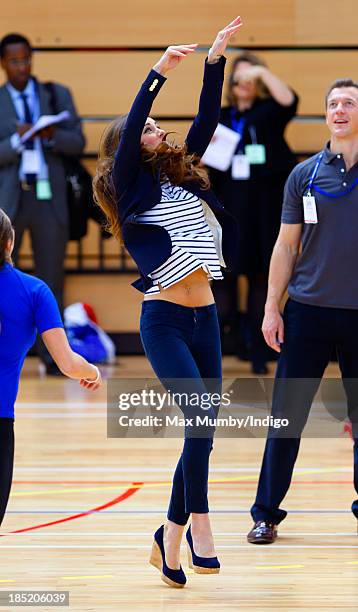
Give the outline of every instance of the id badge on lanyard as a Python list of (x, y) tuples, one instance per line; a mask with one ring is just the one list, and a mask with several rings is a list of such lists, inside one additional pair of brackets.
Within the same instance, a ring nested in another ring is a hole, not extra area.
[(317, 208), (315, 198), (312, 194), (311, 191), (315, 179), (321, 162), (323, 157), (324, 152), (322, 151), (318, 158), (311, 176), (309, 180), (308, 190), (307, 194), (303, 196), (303, 204), (304, 218), (304, 222), (308, 224), (318, 224)]
[(317, 211), (315, 197), (311, 195), (303, 196), (304, 219), (305, 223), (312, 224), (318, 224)]
[(250, 178), (250, 164), (248, 159), (246, 155), (242, 154), (238, 154), (233, 156), (232, 163), (232, 178), (238, 180), (246, 180)]
[(238, 148), (235, 154), (232, 159), (231, 174), (231, 178), (235, 180), (248, 180), (250, 177), (250, 164), (249, 160), (247, 156), (244, 152), (244, 148), (242, 144), (243, 137), (243, 133), (245, 128), (246, 123), (246, 119), (242, 118), (238, 121), (236, 118), (236, 112), (233, 108), (231, 114), (231, 119), (232, 127), (237, 134), (239, 134), (240, 138)]
[(249, 131), (252, 143), (245, 146), (245, 154), (247, 157), (250, 164), (255, 165), (261, 165), (266, 163), (266, 150), (264, 144), (257, 144), (257, 139), (256, 130), (254, 126), (250, 126)]
[(35, 149), (24, 149), (22, 153), (22, 169), (25, 174), (33, 174), (37, 175), (40, 171), (40, 166), (41, 162), (40, 158), (39, 151)]

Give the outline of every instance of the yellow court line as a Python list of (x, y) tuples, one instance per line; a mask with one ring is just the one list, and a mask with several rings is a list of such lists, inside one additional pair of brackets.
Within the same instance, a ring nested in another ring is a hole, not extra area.
[(302, 568), (305, 566), (301, 564), (296, 564), (298, 565), (283, 565), (263, 566), (255, 566), (255, 569), (260, 569), (258, 570), (265, 569), (295, 569)]
[(94, 579), (108, 578), (112, 578), (115, 576), (113, 575), (86, 575), (84, 576), (67, 576), (61, 577), (61, 579), (66, 580), (80, 580), (87, 579), (85, 580)]
[[(93, 492), (113, 490), (117, 490), (121, 487), (125, 487), (124, 483), (119, 485), (81, 488), (51, 489), (33, 491), (17, 492), (12, 493), (12, 497), (24, 497), (40, 495), (40, 496), (47, 495), (59, 495), (65, 493), (74, 493)], [(136, 484), (131, 484), (129, 483), (126, 485), (133, 489), (140, 489), (144, 487), (149, 488), (172, 486), (172, 481), (165, 481), (163, 482)], [(209, 480), (209, 483), (213, 483), (234, 482), (238, 480), (247, 480), (252, 478), (251, 475), (250, 477), (234, 478), (211, 480)]]
[(295, 472), (293, 476), (297, 476), (315, 474), (323, 474), (328, 473), (326, 474), (333, 473), (341, 473), (341, 470), (336, 468), (337, 467), (333, 467), (331, 468), (319, 468), (312, 470), (310, 470), (300, 469)]
[(16, 581), (14, 580), (6, 579), (8, 580), (2, 579), (4, 580), (0, 580), (0, 583), (12, 583)]
[(354, 561), (350, 562), (346, 562), (345, 564), (350, 565), (358, 565), (358, 561)]
[[(12, 493), (11, 497), (25, 497), (50, 495), (60, 495), (66, 493), (77, 493), (92, 492), (118, 490), (119, 487), (124, 487), (125, 485), (121, 483), (120, 485), (80, 488), (53, 489), (47, 490), (30, 491), (22, 492), (16, 492)], [(253, 480), (258, 481), (258, 476), (251, 474), (250, 475), (216, 479), (209, 479), (209, 484), (214, 484), (236, 482), (243, 482)], [(127, 484), (131, 488), (138, 489), (147, 488), (166, 487), (172, 485), (172, 481), (165, 481), (163, 482), (135, 484)], [(325, 473), (331, 473), (339, 471), (337, 468), (323, 468), (320, 469), (304, 471), (300, 471), (295, 475), (298, 476)]]

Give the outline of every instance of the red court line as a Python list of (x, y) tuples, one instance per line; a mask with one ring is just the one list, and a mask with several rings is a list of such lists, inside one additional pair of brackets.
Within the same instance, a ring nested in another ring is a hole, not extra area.
[(140, 482), (132, 482), (132, 487), (126, 490), (124, 493), (110, 501), (102, 505), (89, 510), (85, 512), (73, 515), (60, 519), (49, 522), (36, 525), (5, 533), (6, 534), (0, 534), (0, 538), (10, 534), (22, 533), (40, 529), (51, 526), (70, 521), (87, 516), (93, 513), (99, 512), (106, 509), (111, 507), (125, 500), (134, 494), (142, 487), (144, 483)]

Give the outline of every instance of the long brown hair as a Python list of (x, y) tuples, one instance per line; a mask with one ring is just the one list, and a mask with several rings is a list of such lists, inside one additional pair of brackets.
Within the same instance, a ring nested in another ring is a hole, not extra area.
[[(112, 172), (115, 153), (126, 125), (127, 115), (117, 118), (108, 125), (101, 138), (98, 161), (95, 175), (93, 181), (94, 199), (104, 213), (107, 219), (107, 228), (109, 232), (121, 241), (121, 230), (118, 212), (118, 199), (112, 177)], [(159, 168), (161, 179), (167, 178), (175, 185), (190, 181), (198, 181), (203, 189), (209, 189), (210, 185), (208, 173), (198, 156), (194, 154), (188, 154), (186, 145), (178, 145), (166, 140), (169, 133), (166, 133), (162, 142), (154, 150), (143, 146), (141, 150), (142, 163), (148, 164), (154, 174)]]
[(0, 208), (0, 267), (6, 262), (12, 264), (11, 256), (8, 254), (7, 249), (8, 243), (13, 240), (14, 234), (11, 222), (9, 218), (4, 211)]
[[(236, 99), (233, 92), (233, 87), (234, 75), (237, 67), (240, 62), (246, 62), (254, 66), (261, 66), (268, 67), (265, 61), (255, 54), (249, 51), (245, 51), (236, 56), (231, 65), (229, 77), (226, 92), (226, 98), (230, 106), (236, 106)], [(256, 85), (257, 89), (257, 98), (266, 98), (270, 96), (268, 89), (259, 78)]]

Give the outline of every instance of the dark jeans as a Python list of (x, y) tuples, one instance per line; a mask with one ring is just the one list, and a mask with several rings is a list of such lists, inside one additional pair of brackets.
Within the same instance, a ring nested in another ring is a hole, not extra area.
[(14, 420), (10, 418), (0, 418), (0, 525), (1, 525), (4, 517), (10, 493), (13, 473), (14, 449)]
[[(266, 444), (255, 503), (250, 510), (254, 521), (265, 520), (278, 524), (286, 517), (287, 512), (279, 508), (290, 486), (292, 475), (300, 444), (300, 435), (306, 423), (314, 396), (334, 349), (336, 350), (347, 400), (348, 414), (353, 426), (354, 448), (354, 485), (358, 494), (358, 349), (357, 345), (358, 331), (358, 310), (311, 306), (288, 299), (284, 314), (284, 342), (278, 363), (272, 405), (272, 416), (279, 418), (295, 419), (295, 437), (282, 438), (275, 430), (270, 430)], [(285, 386), (279, 379), (297, 379), (306, 379), (304, 383), (294, 386), (295, 394), (288, 392), (290, 385)], [(352, 511), (358, 519), (358, 499), (352, 503)]]
[[(183, 384), (189, 385), (190, 391), (198, 394), (220, 392), (222, 378), (220, 335), (216, 308), (215, 304), (194, 308), (187, 307), (162, 300), (143, 301), (140, 325), (141, 337), (144, 349), (155, 373), (167, 389), (170, 380), (170, 390), (182, 393), (187, 390), (182, 388)], [(183, 450), (174, 474), (172, 492), (168, 513), (168, 519), (183, 526), (187, 523), (190, 513), (208, 513), (208, 485), (209, 457), (213, 444), (213, 430), (204, 437), (190, 437), (186, 433)], [(181, 402), (180, 407), (185, 416), (192, 416), (191, 408)], [(218, 411), (211, 406), (209, 416), (215, 417)], [(175, 390), (175, 378), (179, 387)]]

